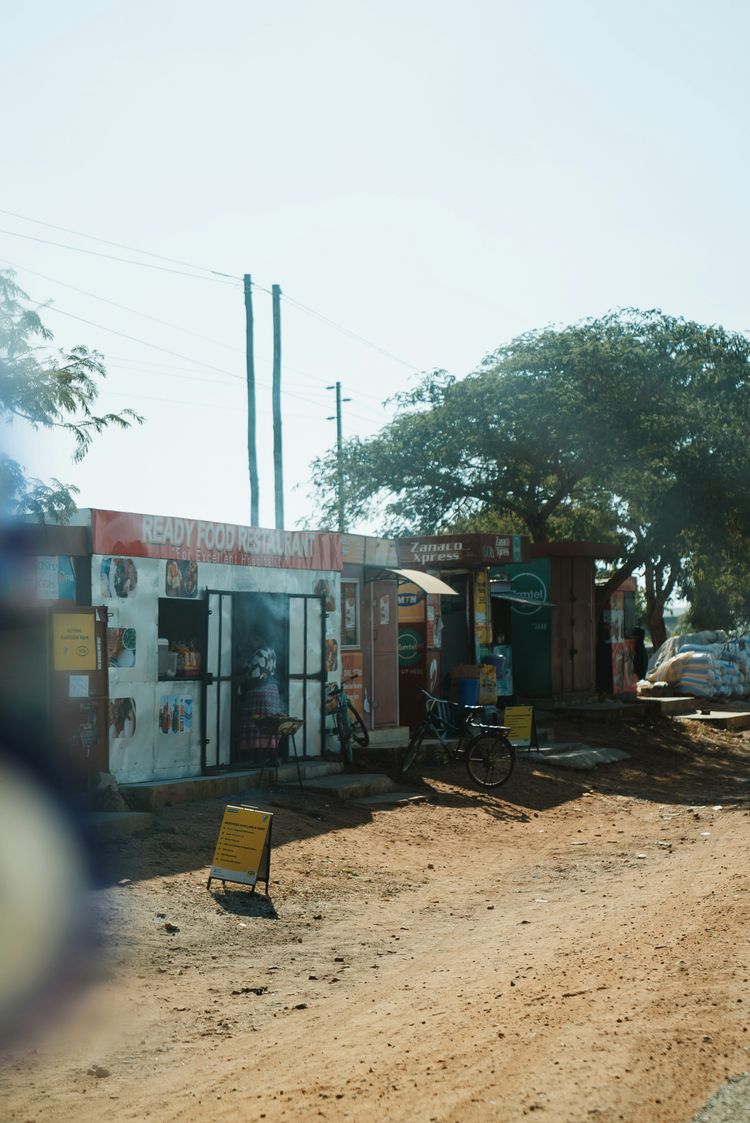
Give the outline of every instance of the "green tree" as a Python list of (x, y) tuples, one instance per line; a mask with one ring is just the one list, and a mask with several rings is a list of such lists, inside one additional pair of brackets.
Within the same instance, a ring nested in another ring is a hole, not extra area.
[[(745, 336), (652, 311), (625, 309), (560, 329), (549, 328), (524, 334), (488, 356), (479, 369), (460, 381), (442, 371), (425, 375), (414, 389), (396, 397), (396, 417), (371, 439), (351, 439), (344, 447), (345, 500), (349, 519), (379, 516), (385, 533), (425, 533), (462, 526), (476, 529), (523, 528), (537, 543), (560, 536), (605, 538), (620, 543), (620, 558), (601, 594), (603, 598), (628, 574), (645, 571), (648, 624), (655, 644), (663, 639), (663, 608), (673, 590), (689, 579), (691, 554), (710, 532), (723, 541), (730, 523), (741, 537), (747, 524), (741, 482), (747, 479), (749, 460), (743, 445), (750, 413), (749, 344)], [(322, 517), (331, 523), (336, 499), (336, 456), (335, 450), (313, 463), (315, 491)]]
[[(94, 437), (111, 426), (126, 428), (143, 420), (134, 410), (126, 409), (118, 413), (98, 413), (94, 412), (98, 391), (98, 379), (106, 377), (102, 356), (80, 344), (69, 350), (51, 351), (48, 345), (54, 337), (16, 282), (12, 271), (0, 271), (0, 417), (7, 424), (20, 420), (35, 429), (60, 429), (70, 434), (74, 443), (73, 460), (80, 461), (87, 453)], [(0, 452), (0, 511), (9, 514), (33, 514), (41, 519), (49, 517), (65, 520), (75, 508), (74, 495), (78, 490), (55, 479), (48, 483), (28, 477), (22, 465)]]

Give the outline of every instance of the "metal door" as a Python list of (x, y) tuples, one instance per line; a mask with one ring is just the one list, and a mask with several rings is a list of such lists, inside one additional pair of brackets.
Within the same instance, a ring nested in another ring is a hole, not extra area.
[(388, 580), (373, 581), (371, 607), (372, 649), (372, 686), (373, 728), (394, 726), (398, 725), (398, 587), (396, 581)]
[[(303, 719), (304, 724), (296, 738), (297, 751), (302, 757), (320, 756), (323, 750), (325, 686), (327, 675), (326, 625), (325, 597), (308, 594), (289, 594), (289, 633), (288, 637), (289, 681), (289, 715)], [(327, 643), (336, 645), (336, 659), (338, 659), (338, 642), (332, 639)]]
[(231, 764), (232, 684), (232, 593), (206, 589), (208, 616), (205, 671), (202, 682), (201, 728), (201, 766), (203, 772), (228, 768)]

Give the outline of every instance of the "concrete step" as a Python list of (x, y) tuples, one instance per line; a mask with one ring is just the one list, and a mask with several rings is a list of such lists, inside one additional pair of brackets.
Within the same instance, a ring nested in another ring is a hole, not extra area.
[(401, 791), (389, 776), (379, 773), (367, 773), (343, 772), (338, 774), (319, 778), (309, 782), (305, 782), (305, 789), (316, 793), (329, 795), (334, 798), (353, 800), (372, 795)]
[(750, 711), (734, 711), (712, 710), (706, 714), (698, 711), (677, 717), (676, 720), (702, 723), (712, 728), (726, 730), (740, 730), (750, 728)]
[(696, 710), (695, 698), (682, 696), (656, 696), (647, 694), (640, 697), (639, 702), (645, 706), (647, 712), (656, 712), (666, 716), (674, 716), (685, 715)]
[[(276, 774), (273, 768), (255, 768), (251, 770), (226, 772), (196, 777), (119, 785), (119, 792), (131, 810), (152, 812), (161, 807), (179, 803), (218, 798), (230, 798), (252, 788), (257, 788), (262, 778), (264, 788), (276, 782)], [(304, 784), (342, 771), (342, 764), (338, 761), (326, 761), (317, 759), (299, 761)], [(293, 759), (278, 764), (278, 782), (298, 783), (297, 769)]]
[(401, 726), (376, 729), (369, 731), (369, 747), (376, 748), (395, 748), (403, 746), (408, 743), (410, 732), (408, 727)]
[(554, 712), (556, 716), (574, 719), (603, 721), (608, 722), (617, 722), (633, 720), (646, 716), (648, 710), (639, 698), (638, 702), (630, 702), (610, 701), (579, 703), (556, 707)]
[(537, 758), (540, 762), (561, 768), (579, 771), (590, 771), (599, 764), (612, 763), (622, 760), (629, 759), (630, 754), (613, 747), (591, 747), (582, 743), (568, 743), (552, 746), (544, 746), (537, 752), (530, 754), (531, 759)]

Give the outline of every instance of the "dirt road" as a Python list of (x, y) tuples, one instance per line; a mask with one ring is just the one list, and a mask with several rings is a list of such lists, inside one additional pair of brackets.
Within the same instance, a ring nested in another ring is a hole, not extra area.
[(270, 793), (275, 815), (271, 903), (240, 891), (207, 893), (204, 883), (223, 803), (166, 809), (151, 836), (109, 848), (113, 886), (100, 894), (113, 961), (110, 970), (56, 1035), (12, 1063), (4, 1072), (3, 1117), (10, 1120), (332, 1120), (465, 1123), (536, 1118), (554, 1123), (629, 1121), (685, 1123), (728, 1076), (750, 1068), (749, 928), (750, 745), (740, 736), (677, 733), (667, 722), (650, 730), (589, 730), (588, 740), (631, 747), (634, 760), (582, 778), (523, 763), (504, 795), (495, 798), (467, 790), (460, 771), (437, 771), (425, 780), (432, 802), (377, 814), (293, 794)]

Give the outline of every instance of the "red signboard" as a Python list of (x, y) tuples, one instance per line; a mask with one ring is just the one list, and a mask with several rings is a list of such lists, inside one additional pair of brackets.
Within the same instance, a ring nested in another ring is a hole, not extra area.
[(406, 567), (423, 566), (440, 567), (446, 565), (466, 564), (484, 566), (523, 560), (526, 541), (525, 536), (502, 534), (474, 533), (462, 535), (446, 535), (399, 539), (397, 543), (399, 565)]
[(341, 539), (338, 533), (272, 530), (225, 523), (172, 517), (94, 510), (92, 514), (93, 553), (167, 559), (176, 559), (217, 564), (330, 571), (340, 571), (342, 567)]

